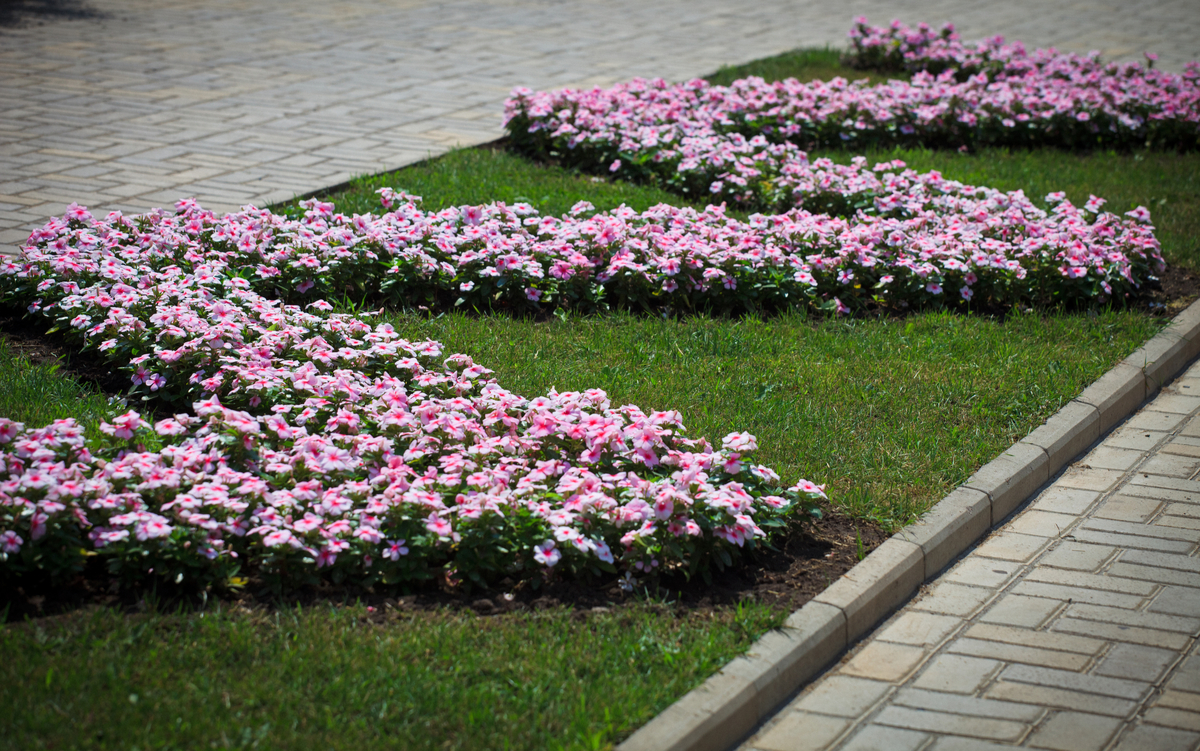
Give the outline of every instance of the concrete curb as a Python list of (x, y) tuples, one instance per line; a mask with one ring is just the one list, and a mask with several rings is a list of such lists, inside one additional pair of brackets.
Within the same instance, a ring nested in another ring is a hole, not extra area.
[(747, 735), (797, 689), (834, 661), (841, 652), (910, 599), (917, 589), (1019, 508), (1037, 489), (1155, 394), (1200, 354), (1200, 303), (1199, 299), (1174, 318), (1166, 328), (1091, 385), (1038, 428), (981, 469), (912, 524), (896, 533), (826, 590), (790, 616), (782, 629), (764, 635), (750, 650), (659, 714), (616, 748), (620, 751), (725, 751)]

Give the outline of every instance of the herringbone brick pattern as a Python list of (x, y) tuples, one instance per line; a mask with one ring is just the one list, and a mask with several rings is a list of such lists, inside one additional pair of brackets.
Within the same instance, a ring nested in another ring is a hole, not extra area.
[(343, 182), (357, 175), (396, 168), (453, 147), (489, 141), (500, 136), (501, 102), (514, 85), (544, 88), (609, 84), (635, 76), (687, 79), (735, 63), (801, 46), (830, 44), (841, 48), (854, 15), (956, 23), (968, 39), (999, 32), (1033, 45), (1078, 50), (1099, 49), (1113, 57), (1134, 57), (1147, 48), (1160, 54), (1160, 65), (1175, 69), (1200, 56), (1200, 16), (1191, 0), (1155, 0), (1141, 4), (1087, 1), (1054, 6), (1032, 0), (997, 3), (855, 0), (832, 7), (814, 0), (731, 3), (714, 0), (667, 0), (651, 3), (628, 0), (454, 0), (438, 3), (409, 0), (297, 0), (287, 3), (237, 0), (92, 0), (86, 18), (28, 16), (20, 26), (0, 29), (0, 249), (11, 253), (31, 230), (75, 200), (96, 210), (140, 211), (193, 195), (214, 211), (272, 202)]

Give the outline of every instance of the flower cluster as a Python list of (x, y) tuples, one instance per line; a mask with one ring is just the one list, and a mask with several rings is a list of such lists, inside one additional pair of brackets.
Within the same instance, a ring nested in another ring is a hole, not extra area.
[[(634, 406), (613, 407), (600, 389), (527, 398), (505, 390), (465, 355), (445, 355), (437, 341), (407, 342), (388, 324), (371, 324), (369, 314), (335, 314), (323, 298), (301, 307), (265, 295), (286, 269), (307, 268), (307, 257), (328, 265), (370, 243), (353, 232), (354, 220), (327, 218), (323, 203), (310, 202), (312, 216), (294, 222), (252, 208), (221, 220), (187, 200), (175, 212), (97, 219), (78, 206), (34, 233), (21, 259), (6, 261), (0, 272), (0, 292), (50, 320), (130, 372), (134, 387), (154, 404), (191, 407), (151, 423), (134, 410), (100, 426), (108, 440), (90, 447), (71, 419), (34, 429), (0, 418), (0, 572), (17, 576), (34, 571), (62, 575), (96, 554), (118, 575), (195, 582), (221, 581), (243, 565), (284, 582), (306, 581), (319, 574), (364, 584), (412, 581), (442, 571), (480, 583), (533, 575), (551, 567), (577, 574), (668, 568), (703, 573), (797, 514), (812, 512), (822, 489), (806, 481), (785, 489), (774, 471), (751, 461), (757, 443), (749, 434), (731, 433), (718, 448), (687, 437), (678, 411), (646, 413)], [(285, 254), (271, 239), (290, 235), (293, 244)], [(275, 263), (243, 264), (249, 253)]]
[(814, 169), (799, 147), (830, 146), (858, 148), (890, 144), (958, 147), (972, 145), (1099, 147), (1153, 145), (1180, 149), (1200, 148), (1200, 66), (1192, 62), (1181, 76), (1130, 63), (1101, 64), (1095, 56), (1066, 55), (1050, 50), (1027, 55), (1020, 44), (993, 39), (968, 49), (948, 32), (936, 36), (924, 26), (915, 31), (896, 24), (889, 29), (871, 28), (862, 18), (851, 34), (860, 66), (905, 67), (915, 71), (911, 81), (894, 80), (880, 85), (836, 79), (806, 83), (791, 79), (769, 83), (753, 76), (722, 87), (699, 80), (676, 84), (638, 79), (606, 89), (538, 92), (517, 88), (506, 103), (505, 123), (511, 138), (522, 148), (595, 171), (608, 170), (629, 177), (654, 176), (672, 186), (702, 195), (711, 184), (713, 193), (763, 208), (785, 208), (774, 201), (824, 210), (811, 202), (807, 183), (821, 180), (829, 170)]
[[(361, 335), (321, 321), (330, 299), (342, 297), (436, 307), (597, 310), (608, 307), (735, 312), (805, 306), (842, 313), (878, 301), (901, 307), (934, 304), (1121, 301), (1164, 266), (1145, 208), (1120, 217), (1103, 210), (1099, 197), (1078, 208), (1061, 195), (1047, 196), (1054, 209), (1043, 212), (1020, 192), (1005, 193), (946, 180), (937, 173), (917, 174), (895, 161), (869, 168), (859, 159), (841, 175), (872, 208), (846, 219), (802, 210), (738, 221), (717, 205), (701, 210), (660, 205), (639, 213), (625, 207), (601, 213), (582, 203), (567, 217), (542, 217), (527, 205), (463, 206), (426, 213), (413, 196), (381, 188), (387, 214), (346, 217), (316, 199), (296, 218), (252, 208), (218, 217), (191, 202), (181, 202), (177, 212), (96, 219), (80, 208), (34, 232), (21, 259), (0, 263), (0, 286), (58, 320), (61, 328), (82, 333), (129, 372), (138, 388), (168, 399), (195, 384), (214, 394), (234, 370), (255, 364), (236, 344), (245, 341), (243, 307), (252, 313), (267, 342), (290, 341), (275, 323), (286, 314), (321, 334), (300, 343), (305, 357), (331, 367), (360, 367), (365, 355), (335, 343)], [(307, 312), (284, 313), (283, 302), (307, 302)], [(140, 290), (145, 273), (160, 275), (147, 291)], [(245, 392), (267, 391), (267, 381)], [(390, 354), (369, 352), (366, 361)]]

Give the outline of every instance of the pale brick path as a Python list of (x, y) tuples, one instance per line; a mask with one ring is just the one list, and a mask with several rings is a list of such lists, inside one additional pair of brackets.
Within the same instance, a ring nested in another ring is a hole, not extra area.
[(31, 230), (75, 200), (96, 210), (140, 211), (191, 195), (218, 212), (281, 200), (443, 152), (452, 145), (481, 143), (500, 136), (501, 102), (514, 85), (545, 88), (613, 83), (637, 75), (681, 79), (797, 46), (831, 44), (841, 49), (853, 17), (864, 13), (876, 21), (954, 21), (967, 38), (1000, 33), (1035, 46), (1101, 50), (1111, 57), (1136, 57), (1147, 48), (1160, 54), (1162, 67), (1177, 70), (1200, 55), (1200, 15), (1193, 0), (1085, 0), (1056, 4), (1033, 0), (981, 3), (964, 0), (852, 0), (832, 6), (817, 0), (761, 0), (743, 4), (716, 0), (454, 0), (438, 3), (410, 0), (204, 0), (94, 0), (82, 3), (100, 18), (32, 18), (33, 24), (0, 30), (0, 251), (12, 252)]
[(811, 684), (743, 747), (744, 751), (815, 751), (819, 749), (898, 751), (979, 751), (1017, 746), (1075, 751), (1184, 751), (1200, 749), (1200, 460), (1200, 362), (1058, 478), (1013, 519), (947, 571), (818, 680)]

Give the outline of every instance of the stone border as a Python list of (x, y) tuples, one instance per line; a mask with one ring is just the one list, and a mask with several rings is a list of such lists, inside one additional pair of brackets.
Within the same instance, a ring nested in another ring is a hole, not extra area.
[(1041, 486), (1137, 409), (1200, 354), (1200, 303), (1199, 299), (1174, 318), (1166, 328), (1100, 378), (1029, 435), (982, 468), (912, 524), (893, 535), (826, 590), (789, 616), (782, 628), (764, 635), (749, 650), (662, 712), (618, 746), (618, 751), (725, 751), (745, 737), (807, 681), (831, 664), (843, 651), (910, 599), (914, 592), (1014, 512)]

